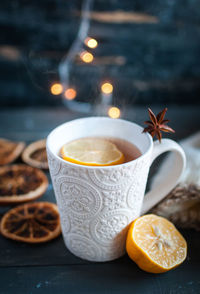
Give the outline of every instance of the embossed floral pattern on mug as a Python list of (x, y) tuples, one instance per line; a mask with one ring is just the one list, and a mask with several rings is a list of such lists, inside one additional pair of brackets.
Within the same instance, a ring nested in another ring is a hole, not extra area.
[(59, 189), (58, 190), (61, 196), (63, 202), (70, 216), (70, 214), (71, 214), (83, 219), (92, 217), (93, 216), (101, 209), (101, 201), (102, 203), (101, 197), (98, 191), (93, 187), (87, 183), (83, 181), (74, 178), (61, 176), (57, 180), (57, 184), (59, 185)]
[(123, 234), (123, 230), (127, 227), (130, 222), (131, 218), (131, 213), (126, 210), (113, 210), (115, 211), (110, 211), (101, 215), (91, 223), (91, 233), (96, 242), (105, 245), (112, 244), (113, 240), (113, 239), (117, 238), (119, 239), (121, 238)]
[[(58, 204), (61, 213), (61, 217), (63, 232), (67, 246), (73, 253), (80, 255), (80, 251), (82, 257), (89, 255), (88, 249), (91, 248), (90, 260), (98, 260), (96, 254), (100, 255), (99, 260), (108, 260), (111, 255), (113, 259), (124, 254), (124, 244), (125, 236), (127, 232), (127, 228), (132, 219), (138, 216), (138, 208), (141, 204), (141, 200), (137, 202), (139, 190), (136, 194), (132, 193), (132, 189), (143, 180), (143, 178), (137, 179), (133, 177), (134, 170), (140, 170), (142, 163), (129, 166), (122, 166), (116, 170), (107, 168), (99, 170), (91, 168), (87, 170), (78, 166), (67, 166), (63, 163), (58, 162), (57, 167), (54, 160), (49, 161), (51, 171), (51, 163), (56, 171), (55, 175), (51, 173), (52, 178)], [(50, 150), (47, 155), (51, 158)], [(71, 242), (68, 238), (72, 238)]]

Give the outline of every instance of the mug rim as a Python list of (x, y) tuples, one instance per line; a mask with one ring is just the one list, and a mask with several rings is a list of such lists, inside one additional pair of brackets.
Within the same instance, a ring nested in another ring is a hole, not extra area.
[(83, 165), (75, 163), (70, 162), (63, 159), (55, 153), (53, 152), (49, 146), (49, 141), (51, 136), (60, 129), (66, 125), (72, 123), (79, 121), (96, 119), (105, 120), (109, 120), (120, 121), (127, 124), (134, 125), (139, 128), (142, 129), (142, 128), (139, 124), (123, 119), (113, 119), (108, 117), (98, 116), (93, 116), (89, 117), (86, 117), (75, 119), (65, 122), (61, 124), (55, 128), (48, 134), (46, 142), (46, 147), (52, 154), (57, 159), (65, 164), (70, 165), (74, 167), (77, 167), (91, 169), (99, 169), (106, 168), (104, 169), (118, 168), (118, 167), (131, 165), (134, 162), (141, 160), (150, 153), (153, 147), (153, 140), (150, 134), (148, 133), (144, 133), (144, 135), (148, 138), (149, 144), (149, 146), (146, 152), (142, 153), (142, 155), (135, 159), (125, 163), (115, 165), (103, 166), (95, 166)]

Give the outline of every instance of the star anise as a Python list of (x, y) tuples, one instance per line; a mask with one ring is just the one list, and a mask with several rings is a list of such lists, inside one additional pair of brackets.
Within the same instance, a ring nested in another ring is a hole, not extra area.
[(170, 121), (166, 119), (164, 120), (165, 113), (166, 115), (167, 108), (164, 108), (160, 113), (159, 111), (157, 117), (149, 107), (148, 110), (151, 121), (145, 121), (144, 123), (148, 125), (146, 128), (144, 128), (143, 132), (149, 132), (153, 138), (156, 134), (157, 139), (158, 137), (159, 142), (161, 142), (162, 136), (162, 131), (165, 132), (169, 132), (174, 133), (175, 131), (170, 127), (166, 125), (166, 124)]

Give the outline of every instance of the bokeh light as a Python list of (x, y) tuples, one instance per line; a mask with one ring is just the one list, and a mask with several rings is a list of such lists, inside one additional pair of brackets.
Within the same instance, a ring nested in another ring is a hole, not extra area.
[(120, 117), (120, 109), (116, 107), (110, 107), (108, 111), (109, 118), (110, 117), (114, 119), (116, 119)]
[(90, 48), (94, 49), (95, 48), (99, 45), (98, 44), (97, 40), (93, 38), (87, 37), (84, 42), (85, 44), (86, 45)]
[(76, 90), (72, 88), (68, 88), (65, 92), (64, 95), (67, 100), (71, 100), (75, 99), (77, 94)]
[(60, 95), (61, 94), (63, 90), (63, 86), (59, 83), (55, 83), (51, 86), (50, 90), (53, 95)]
[(105, 94), (109, 94), (113, 92), (113, 87), (111, 83), (107, 82), (101, 85), (101, 91)]
[(87, 63), (91, 63), (92, 62), (94, 58), (92, 54), (91, 53), (87, 51), (83, 51), (80, 55), (80, 59), (81, 58), (83, 62)]

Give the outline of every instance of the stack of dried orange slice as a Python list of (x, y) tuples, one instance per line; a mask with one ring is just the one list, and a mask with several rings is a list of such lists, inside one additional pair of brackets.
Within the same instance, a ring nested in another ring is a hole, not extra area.
[(34, 200), (44, 194), (47, 188), (48, 184), (48, 180), (45, 174), (40, 170), (26, 165), (18, 164), (16, 165), (11, 165), (0, 167), (0, 204), (6, 204), (4, 205), (12, 204), (16, 204), (20, 203)]
[[(48, 184), (48, 180), (45, 174), (41, 170), (37, 168), (22, 164), (8, 165), (9, 164), (18, 158), (21, 153), (31, 149), (28, 153), (39, 160), (37, 162), (39, 167), (40, 160), (43, 160), (43, 156), (41, 159), (40, 153), (44, 154), (45, 140), (34, 143), (30, 145), (23, 151), (26, 143), (20, 142), (16, 142), (5, 139), (0, 139), (0, 165), (2, 165), (0, 168), (0, 204), (2, 205), (15, 204), (24, 202), (31, 201), (43, 195), (47, 188)], [(46, 163), (44, 157), (44, 161), (42, 166), (44, 167)], [(33, 146), (31, 148), (29, 146)]]
[[(30, 145), (23, 151), (25, 144), (22, 142), (15, 142), (4, 139), (0, 139), (0, 166), (0, 205), (15, 205), (21, 203), (33, 201), (44, 194), (48, 186), (48, 180), (43, 171), (38, 168), (48, 168), (45, 145), (46, 144), (45, 140), (38, 141)], [(55, 204), (47, 202), (38, 202), (20, 205), (8, 211), (1, 219), (0, 230), (3, 236), (14, 240), (31, 243), (39, 243), (48, 241), (57, 237), (61, 232), (60, 220), (58, 210)], [(22, 159), (29, 165), (19, 164), (8, 165), (19, 157), (22, 152)]]
[(46, 150), (46, 140), (40, 140), (35, 142), (34, 142), (27, 146), (24, 150), (22, 154), (22, 160), (27, 164), (34, 167), (44, 169), (48, 169), (47, 155)]
[(23, 142), (16, 142), (1, 138), (0, 139), (0, 165), (4, 165), (9, 164), (16, 160), (19, 157), (23, 150), (25, 146), (25, 143)]
[(55, 238), (60, 235), (61, 231), (59, 213), (56, 205), (52, 203), (44, 202), (39, 202), (35, 203), (30, 203), (18, 206), (12, 209), (5, 214), (2, 218), (0, 228), (3, 235), (8, 238), (18, 241), (30, 243), (39, 243), (48, 241)]

